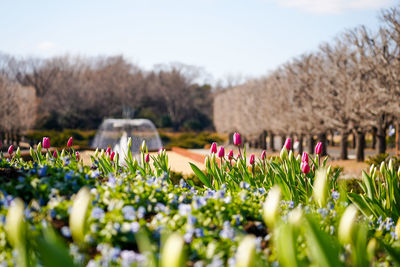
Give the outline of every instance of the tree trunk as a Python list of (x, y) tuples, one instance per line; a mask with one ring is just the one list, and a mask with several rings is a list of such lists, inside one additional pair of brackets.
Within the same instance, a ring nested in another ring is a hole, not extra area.
[(348, 149), (347, 151), (348, 143), (348, 134), (346, 133), (342, 133), (341, 138), (341, 146), (340, 155), (340, 159), (345, 160), (349, 159), (348, 158)]
[(285, 135), (281, 135), (281, 148), (283, 148), (286, 140), (286, 136)]
[(355, 149), (356, 147), (356, 135), (354, 132), (352, 135), (352, 149)]
[(372, 143), (371, 147), (372, 149), (376, 149), (377, 137), (377, 129), (378, 128), (374, 127), (372, 129)]
[(322, 144), (322, 149), (321, 156), (326, 156), (327, 154), (327, 137), (326, 133), (323, 133), (319, 135), (319, 140)]
[(331, 146), (335, 146), (334, 137), (334, 132), (332, 129), (330, 132), (331, 141), (330, 139), (330, 144)]
[(234, 133), (229, 133), (228, 138), (229, 136), (229, 145), (233, 145), (233, 137)]
[(364, 161), (364, 156), (365, 140), (365, 136), (363, 132), (357, 132), (356, 137), (357, 141), (356, 152), (356, 157), (357, 161), (361, 162)]
[(314, 136), (312, 135), (309, 136), (308, 144), (308, 148), (309, 154), (314, 154)]
[(377, 130), (378, 148), (378, 153), (381, 154), (386, 152), (386, 130), (380, 125)]
[(299, 141), (298, 139), (299, 143), (298, 150), (300, 155), (302, 154), (304, 149), (303, 146), (303, 135), (300, 135), (299, 137)]
[(267, 142), (266, 138), (267, 136), (267, 132), (265, 131), (263, 131), (261, 137), (261, 146), (262, 146), (261, 148), (265, 150), (267, 149)]
[(269, 132), (269, 146), (271, 150), (271, 151), (275, 151), (274, 140), (274, 134), (271, 132)]

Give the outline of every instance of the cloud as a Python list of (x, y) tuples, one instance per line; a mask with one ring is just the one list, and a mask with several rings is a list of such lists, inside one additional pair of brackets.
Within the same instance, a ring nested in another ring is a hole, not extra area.
[(375, 9), (384, 8), (394, 4), (394, 0), (274, 0), (274, 2), (281, 6), (286, 7), (297, 8), (304, 11), (317, 14), (339, 14), (350, 10), (354, 10)]
[(39, 50), (43, 51), (54, 50), (52, 49), (56, 48), (56, 44), (52, 42), (45, 41), (40, 43), (35, 47)]

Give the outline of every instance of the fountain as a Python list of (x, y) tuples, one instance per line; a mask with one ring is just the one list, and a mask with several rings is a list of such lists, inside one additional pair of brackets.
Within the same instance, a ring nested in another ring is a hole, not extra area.
[(100, 126), (93, 141), (92, 146), (94, 148), (105, 149), (109, 147), (113, 148), (113, 151), (118, 152), (123, 158), (127, 151), (128, 138), (132, 137), (132, 143), (131, 150), (133, 155), (138, 155), (140, 151), (140, 147), (144, 139), (149, 151), (156, 151), (163, 146), (162, 145), (160, 137), (154, 124), (149, 119), (105, 119)]

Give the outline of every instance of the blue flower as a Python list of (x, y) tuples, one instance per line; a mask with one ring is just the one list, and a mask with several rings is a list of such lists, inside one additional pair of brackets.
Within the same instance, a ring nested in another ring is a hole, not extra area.
[(340, 195), (340, 193), (336, 191), (333, 191), (332, 194), (332, 198), (336, 200), (339, 199)]
[(181, 216), (185, 216), (189, 214), (190, 212), (191, 214), (191, 205), (187, 204), (179, 204), (178, 211), (179, 209), (179, 213)]
[(142, 219), (146, 213), (146, 209), (142, 206), (141, 205), (138, 209), (137, 213), (137, 217), (140, 219)]
[(135, 210), (133, 206), (125, 206), (122, 208), (122, 212), (125, 220), (135, 220), (136, 218)]
[(101, 220), (105, 215), (105, 212), (99, 207), (95, 207), (92, 209), (91, 216), (92, 218)]
[(63, 226), (61, 229), (61, 231), (62, 235), (68, 238), (71, 237), (71, 233), (69, 227), (67, 226)]
[(45, 167), (40, 168), (38, 172), (38, 175), (41, 177), (45, 176), (47, 172), (47, 166), (43, 166)]

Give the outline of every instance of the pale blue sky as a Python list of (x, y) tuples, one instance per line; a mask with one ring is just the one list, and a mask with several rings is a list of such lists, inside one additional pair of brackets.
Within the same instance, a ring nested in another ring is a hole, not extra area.
[(228, 74), (241, 74), (245, 76), (257, 76), (263, 74), (296, 55), (316, 49), (321, 42), (330, 40), (345, 29), (362, 24), (375, 29), (379, 23), (378, 15), (380, 9), (396, 5), (396, 0), (229, 0), (150, 0), (134, 1), (112, 0), (80, 1), (76, 0), (62, 1), (19, 1), (0, 1), (0, 51), (16, 55), (54, 56), (67, 53), (75, 55), (109, 55), (122, 54), (143, 68), (150, 69), (154, 64), (178, 61), (184, 63), (203, 67), (216, 79), (222, 78)]

